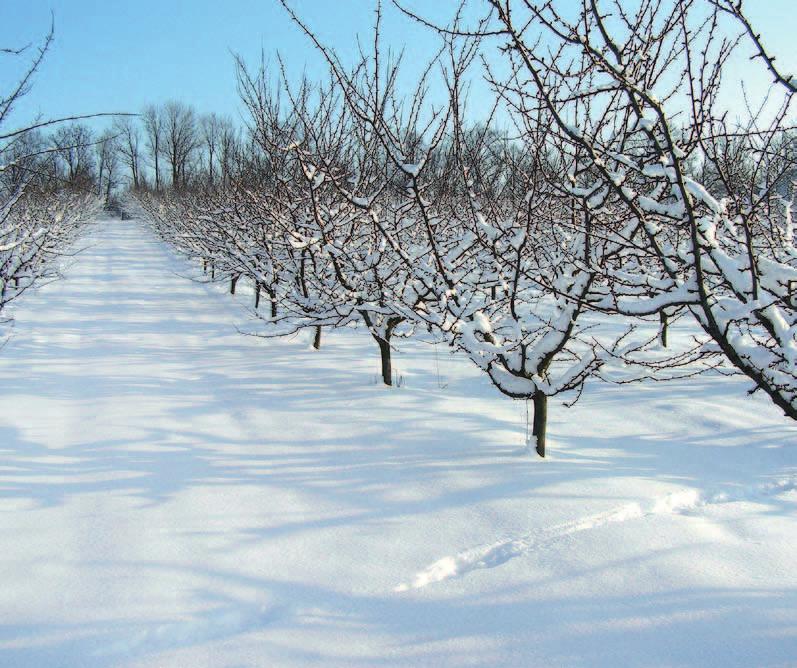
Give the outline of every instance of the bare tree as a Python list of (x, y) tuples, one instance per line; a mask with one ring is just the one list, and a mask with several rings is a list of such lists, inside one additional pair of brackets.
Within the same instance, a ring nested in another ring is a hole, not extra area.
[(117, 179), (119, 163), (118, 135), (112, 130), (107, 130), (101, 135), (96, 144), (97, 180), (97, 191), (98, 195), (104, 195), (104, 199), (106, 204), (111, 201), (111, 194), (117, 184)]
[(117, 147), (122, 161), (129, 171), (131, 183), (134, 190), (138, 190), (142, 184), (141, 163), (142, 159), (141, 150), (141, 137), (138, 123), (128, 117), (124, 117), (114, 120), (113, 131), (118, 136)]
[(95, 176), (94, 171), (93, 149), (95, 140), (93, 132), (87, 125), (79, 123), (73, 123), (59, 127), (52, 136), (53, 146), (58, 157), (63, 180), (75, 187), (86, 188), (91, 184)]
[(219, 148), (219, 158), (220, 180), (222, 188), (226, 188), (230, 186), (233, 173), (237, 162), (239, 162), (241, 153), (240, 138), (238, 131), (230, 120), (222, 117), (220, 125)]
[(149, 105), (143, 111), (141, 115), (146, 139), (146, 144), (150, 160), (154, 170), (154, 185), (156, 191), (160, 191), (162, 186), (162, 176), (160, 166), (160, 159), (164, 150), (165, 140), (164, 136), (165, 130), (165, 123), (161, 109), (154, 105)]
[[(71, 119), (40, 120), (8, 130), (8, 123), (16, 104), (30, 90), (31, 82), (54, 38), (52, 28), (19, 79), (9, 90), (0, 93), (0, 311), (40, 279), (53, 271), (52, 261), (74, 237), (82, 222), (94, 211), (96, 200), (83, 186), (90, 185), (91, 169), (90, 151), (91, 135), (85, 126), (75, 124), (59, 128), (54, 137), (46, 139), (40, 129)], [(2, 48), (0, 56), (13, 58), (25, 55), (26, 49), (12, 49)], [(65, 189), (61, 187), (64, 180), (76, 188)]]
[(181, 102), (171, 101), (164, 105), (162, 113), (163, 123), (163, 136), (162, 153), (165, 157), (171, 169), (172, 187), (178, 189), (187, 185), (190, 161), (199, 144), (196, 115), (193, 109)]
[[(602, 365), (598, 348), (579, 319), (602, 290), (596, 266), (621, 250), (599, 230), (603, 225), (622, 226), (622, 221), (600, 219), (583, 207), (573, 205), (574, 196), (556, 182), (571, 161), (564, 147), (549, 137), (550, 120), (541, 114), (525, 125), (522, 113), (517, 127), (522, 133), (521, 151), (530, 156), (525, 174), (517, 172), (501, 184), (493, 157), (497, 135), (484, 128), (468, 128), (463, 118), (463, 78), (477, 51), (473, 43), (447, 44), (443, 84), (450, 93), (449, 105), (437, 110), (423, 103), (433, 62), (417, 84), (415, 94), (402, 104), (395, 93), (398, 63), (380, 57), (378, 12), (373, 54), (347, 71), (332, 51), (321, 45), (310, 30), (292, 13), (327, 59), (357, 130), (346, 135), (364, 138), (356, 153), (366, 156), (353, 177), (336, 175), (330, 158), (314, 158), (323, 169), (321, 176), (335, 185), (343, 199), (361, 211), (391, 250), (381, 256), (381, 269), (402, 277), (397, 286), (389, 283), (388, 311), (432, 329), (471, 359), (504, 395), (534, 403), (534, 422), (529, 445), (545, 456), (548, 397), (578, 390)], [(438, 169), (447, 175), (444, 188), (438, 182)], [(441, 159), (439, 150), (447, 144), (449, 155)], [(574, 216), (582, 220), (580, 231), (574, 221)], [(558, 163), (549, 154), (558, 151)]]
[(224, 130), (222, 119), (216, 113), (211, 113), (200, 116), (199, 121), (199, 131), (207, 162), (208, 179), (208, 183), (211, 188), (215, 185), (215, 174), (216, 164), (219, 160), (221, 149), (222, 137)]
[[(752, 107), (747, 121), (733, 126), (718, 101), (730, 56), (740, 41), (722, 24), (724, 9), (740, 8), (742, 3), (710, 2), (710, 11), (689, 0), (661, 0), (611, 5), (610, 12), (597, 0), (582, 0), (575, 18), (567, 17), (562, 3), (525, 3), (525, 12), (513, 12), (508, 2), (489, 0), (514, 65), (534, 87), (528, 106), (547, 108), (559, 134), (585, 155), (582, 168), (596, 210), (614, 205), (635, 224), (626, 234), (627, 251), (603, 305), (629, 315), (653, 314), (674, 306), (687, 308), (717, 351), (790, 417), (797, 419), (797, 376), (795, 362), (797, 312), (791, 288), (797, 281), (792, 231), (778, 234), (777, 212), (772, 209), (770, 195), (780, 176), (770, 171), (772, 153), (785, 132), (794, 92), (786, 85)], [(714, 177), (707, 184), (696, 180), (692, 167), (695, 156), (709, 161)], [(551, 46), (544, 53), (537, 49), (538, 37)], [(789, 165), (784, 153), (778, 164)], [(687, 113), (678, 104), (686, 99)]]

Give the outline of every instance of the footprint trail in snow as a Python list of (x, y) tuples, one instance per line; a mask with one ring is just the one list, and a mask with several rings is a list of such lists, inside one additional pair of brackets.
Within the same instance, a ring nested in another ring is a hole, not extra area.
[(659, 498), (644, 506), (634, 501), (614, 510), (585, 517), (538, 530), (521, 536), (471, 548), (452, 556), (443, 557), (415, 575), (410, 583), (403, 583), (394, 588), (397, 593), (419, 588), (454, 577), (462, 576), (477, 569), (494, 568), (516, 557), (531, 553), (546, 544), (570, 535), (605, 526), (657, 515), (682, 513), (710, 505), (763, 498), (797, 490), (797, 476), (791, 476), (758, 486), (706, 494), (694, 489), (681, 490)]

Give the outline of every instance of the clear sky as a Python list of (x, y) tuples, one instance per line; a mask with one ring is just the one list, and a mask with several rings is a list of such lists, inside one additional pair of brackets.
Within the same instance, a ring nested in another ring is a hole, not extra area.
[[(322, 71), (321, 61), (275, 0), (0, 0), (0, 48), (39, 42), (48, 30), (51, 11), (55, 18), (56, 41), (35, 82), (35, 86), (16, 118), (20, 123), (39, 112), (49, 116), (106, 111), (139, 111), (144, 104), (175, 98), (192, 104), (200, 111), (214, 111), (237, 118), (238, 108), (231, 51), (238, 53), (255, 65), (262, 47), (268, 55), (280, 50), (295, 70)], [(292, 4), (325, 41), (345, 56), (354, 54), (357, 34), (366, 35), (373, 22), (374, 0), (293, 0)], [(797, 74), (797, 0), (747, 0), (749, 11), (783, 67)], [(410, 66), (421, 63), (434, 49), (437, 38), (387, 7), (385, 42), (396, 45), (407, 43)], [(437, 18), (451, 14), (458, 3), (454, 0), (411, 0), (408, 4)], [(0, 56), (0, 90), (6, 90), (20, 70), (20, 63)]]
[[(138, 111), (145, 104), (175, 98), (192, 104), (202, 111), (214, 111), (235, 116), (238, 108), (232, 52), (239, 53), (255, 66), (262, 47), (268, 56), (279, 50), (299, 73), (303, 69), (323, 71), (320, 59), (275, 0), (1, 0), (0, 5), (0, 47), (39, 42), (49, 29), (51, 10), (55, 17), (55, 43), (19, 116), (42, 111), (48, 116), (99, 111)], [(321, 0), (298, 0), (293, 4), (321, 36), (345, 55), (356, 48), (356, 34), (366, 35), (374, 19), (373, 0), (346, 0), (338, 3)], [(393, 11), (385, 23), (386, 39), (394, 43), (412, 41), (413, 56), (432, 52), (436, 39)], [(0, 57), (0, 78), (4, 91), (19, 70), (21, 63)]]

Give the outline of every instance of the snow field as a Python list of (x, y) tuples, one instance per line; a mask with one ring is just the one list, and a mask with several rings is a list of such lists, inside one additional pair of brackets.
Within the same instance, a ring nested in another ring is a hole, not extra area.
[(551, 403), (548, 460), (518, 454), (524, 442), (524, 406), (500, 396), (468, 363), (437, 347), (443, 389), (438, 385), (432, 345), (399, 339), (395, 363), (406, 385), (389, 390), (372, 383), (378, 368), (377, 349), (367, 334), (351, 330), (325, 333), (321, 351), (309, 351), (306, 336), (270, 341), (240, 335), (255, 328), (242, 306), (251, 300), (242, 280), (235, 299), (226, 294), (227, 285), (205, 286), (186, 279), (197, 270), (171, 255), (140, 222), (110, 220), (97, 222), (63, 280), (30, 293), (16, 305), (14, 333), (0, 355), (3, 407), (0, 417), (0, 667), (466, 666), (790, 666), (797, 662), (797, 545), (795, 427), (739, 379), (707, 376), (664, 384), (612, 386), (593, 383), (572, 410)]

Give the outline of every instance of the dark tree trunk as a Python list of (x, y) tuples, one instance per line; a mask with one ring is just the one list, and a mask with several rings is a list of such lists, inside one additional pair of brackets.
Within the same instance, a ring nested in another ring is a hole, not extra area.
[(203, 274), (207, 274), (208, 262), (209, 261), (205, 258), (204, 257), (202, 262), (203, 264)]
[(392, 317), (388, 319), (382, 335), (378, 335), (375, 330), (375, 324), (371, 316), (367, 310), (362, 310), (361, 314), (373, 337), (376, 341), (380, 350), (382, 379), (384, 384), (388, 386), (392, 386), (392, 367), (390, 342), (394, 329), (404, 320), (399, 317)]
[(258, 308), (260, 303), (261, 287), (260, 283), (256, 282), (255, 283), (255, 309), (257, 309)]
[(155, 190), (160, 192), (161, 186), (160, 180), (159, 154), (159, 147), (156, 141), (153, 152), (154, 154), (155, 180)]
[(209, 168), (209, 184), (212, 189), (214, 182), (214, 173), (213, 166), (214, 152), (212, 148), (209, 148), (208, 164)]
[[(266, 288), (269, 294), (271, 313), (271, 318), (274, 319), (277, 317), (277, 301), (276, 294), (275, 290)], [(320, 339), (320, 333), (319, 335), (319, 341)]]
[(231, 276), (230, 291), (231, 296), (232, 295), (236, 295), (235, 294), (237, 283), (240, 278), (240, 274), (236, 275)]
[(212, 261), (211, 263), (211, 276), (212, 280), (215, 280), (215, 265)]
[[(313, 343), (313, 347), (316, 351), (320, 349), (322, 328), (319, 326), (315, 327), (315, 331)], [(272, 309), (274, 306), (275, 302), (272, 302)]]
[(383, 383), (388, 386), (392, 386), (392, 369), (391, 352), (389, 339), (374, 336), (379, 346), (381, 359), (381, 370)]
[(535, 440), (535, 447), (536, 451), (540, 457), (545, 457), (547, 421), (547, 408), (548, 396), (540, 392), (536, 392), (532, 397), (534, 410), (532, 434)]
[(659, 312), (660, 318), (660, 340), (663, 347), (666, 348), (668, 347), (668, 335), (669, 317), (667, 313), (663, 310)]

